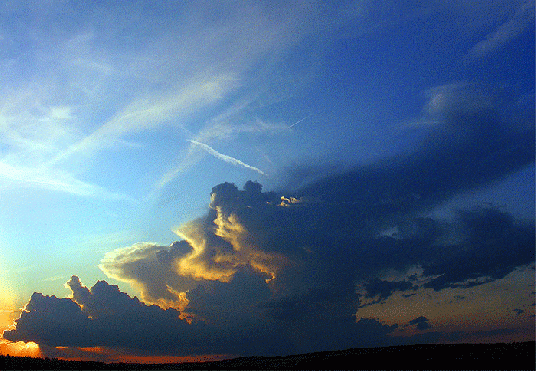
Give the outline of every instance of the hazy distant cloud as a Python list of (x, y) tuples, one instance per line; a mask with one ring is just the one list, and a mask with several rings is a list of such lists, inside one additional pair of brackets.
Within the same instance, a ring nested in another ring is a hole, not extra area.
[(423, 316), (421, 316), (419, 317), (414, 319), (409, 322), (410, 325), (416, 325), (417, 329), (421, 330), (425, 330), (430, 328), (431, 327), (427, 318)]
[(475, 84), (463, 82), (457, 82), (449, 84), (437, 86), (427, 90), (425, 95), (428, 100), (424, 108), (423, 120), (426, 120), (437, 127), (442, 126), (454, 126), (462, 129), (471, 123), (466, 120), (472, 115), (482, 114), (489, 111), (493, 111), (498, 102), (498, 97), (494, 96), (492, 87), (486, 87)]
[(0, 177), (4, 186), (28, 187), (62, 192), (79, 196), (118, 200), (133, 200), (126, 195), (108, 190), (98, 185), (83, 181), (69, 171), (49, 165), (49, 160), (63, 147), (78, 137), (76, 109), (72, 106), (66, 105), (55, 105), (40, 103), (46, 99), (46, 93), (43, 87), (30, 84), (27, 86), (20, 86), (17, 93), (11, 94), (7, 91), (3, 91), (6, 98), (0, 106), (0, 151), (2, 155), (0, 161)]
[(513, 106), (510, 102), (503, 102), (476, 85), (456, 84), (432, 89), (430, 101), (426, 106), (436, 123), (431, 129), (428, 136), (417, 145), (414, 152), (365, 167), (359, 167), (349, 172), (324, 178), (301, 190), (302, 194), (327, 200), (336, 198), (343, 193), (347, 202), (354, 202), (369, 206), (368, 213), (377, 210), (380, 215), (390, 214), (389, 209), (407, 212), (430, 207), (446, 200), (459, 192), (500, 179), (509, 174), (533, 163), (534, 142), (530, 139), (534, 134), (534, 124), (523, 120), (522, 111), (515, 117), (505, 117), (502, 112), (507, 107)]
[(487, 35), (486, 39), (476, 44), (469, 52), (469, 56), (473, 58), (478, 58), (483, 57), (493, 52), (518, 36), (528, 28), (530, 27), (534, 28), (534, 14), (535, 4), (533, 0), (526, 0), (518, 7), (510, 18), (493, 32)]
[[(113, 103), (106, 113), (107, 120), (80, 140), (55, 156), (54, 162), (66, 161), (75, 153), (90, 153), (109, 146), (125, 136), (164, 126), (185, 127), (184, 123), (201, 109), (214, 106), (246, 83), (252, 83), (248, 78), (249, 69), (263, 57), (283, 55), (306, 35), (318, 32), (318, 17), (322, 12), (322, 7), (312, 3), (283, 3), (267, 5), (244, 1), (240, 6), (225, 7), (216, 3), (205, 4), (201, 9), (195, 4), (169, 5), (169, 13), (165, 16), (174, 18), (173, 26), (163, 28), (153, 23), (144, 31), (149, 35), (158, 35), (153, 37), (136, 39), (119, 51), (113, 37), (103, 37), (103, 20), (124, 9), (94, 7), (94, 13), (103, 19), (92, 19), (97, 26), (91, 31), (68, 36), (62, 43), (62, 66), (68, 71), (77, 88), (87, 93), (88, 101), (96, 103), (95, 112)], [(119, 24), (126, 29), (137, 28), (137, 24), (125, 16)], [(227, 14), (223, 19), (213, 22), (211, 14)], [(127, 9), (134, 14), (145, 11), (135, 5)], [(339, 16), (334, 21), (343, 23), (352, 18)], [(115, 95), (118, 88), (116, 84), (125, 92), (124, 98)], [(266, 87), (260, 86), (249, 97), (254, 97)], [(116, 30), (105, 23), (107, 34)], [(202, 136), (196, 140), (203, 142), (207, 139)], [(155, 94), (155, 84), (159, 87)], [(131, 18), (138, 19), (138, 15)]]
[[(268, 55), (275, 61), (305, 37), (318, 31), (318, 16), (322, 14), (322, 7), (313, 3), (282, 3), (266, 5), (247, 1), (237, 6), (225, 6), (216, 3), (198, 4), (163, 4), (164, 13), (158, 15), (160, 22), (153, 22), (141, 4), (133, 4), (127, 8), (98, 4), (83, 9), (60, 2), (50, 6), (11, 5), (2, 9), (0, 18), (17, 20), (6, 25), (2, 32), (2, 45), (6, 55), (0, 73), (6, 86), (3, 92), (4, 102), (0, 108), (0, 151), (3, 163), (24, 169), (43, 166), (60, 168), (74, 178), (74, 174), (65, 169), (77, 168), (80, 160), (89, 165), (87, 158), (129, 141), (131, 136), (152, 130), (172, 127), (185, 128), (188, 121), (207, 108), (226, 109), (218, 105), (245, 84), (251, 87), (250, 68)], [(205, 143), (210, 135), (218, 131), (218, 139), (226, 139), (230, 125), (216, 125), (210, 118), (205, 128), (203, 122), (198, 125), (196, 140)], [(194, 155), (162, 175), (160, 185), (168, 183), (182, 170), (197, 162)], [(244, 101), (253, 102), (267, 87), (257, 85), (245, 95)], [(269, 130), (260, 124), (249, 126), (249, 132), (255, 133)], [(351, 19), (339, 16), (334, 21), (344, 23)], [(214, 19), (212, 14), (226, 14), (224, 18)], [(22, 53), (23, 46), (32, 52)], [(216, 112), (215, 120), (223, 120)]]

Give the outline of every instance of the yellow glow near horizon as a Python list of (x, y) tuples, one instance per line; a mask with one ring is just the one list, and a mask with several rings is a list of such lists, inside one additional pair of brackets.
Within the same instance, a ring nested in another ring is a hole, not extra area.
[[(15, 318), (20, 311), (17, 307), (16, 301), (16, 297), (15, 292), (12, 287), (8, 280), (4, 277), (0, 276), (0, 333), (4, 330), (8, 328), (12, 327)], [(2, 266), (0, 268), (3, 271), (5, 271)]]
[(21, 341), (17, 342), (12, 342), (3, 338), (3, 331), (15, 329), (15, 321), (20, 315), (22, 308), (17, 308), (14, 292), (11, 288), (11, 285), (7, 284), (4, 279), (0, 284), (0, 354), (14, 356), (41, 357), (42, 355), (39, 345), (33, 342), (25, 342)]
[(14, 319), (16, 311), (13, 309), (5, 307), (0, 307), (0, 332), (1, 334), (4, 330), (9, 329), (13, 327)]
[(38, 344), (34, 342), (25, 342), (21, 341), (17, 342), (10, 342), (0, 337), (0, 354), (13, 356), (24, 357), (43, 357), (43, 355)]

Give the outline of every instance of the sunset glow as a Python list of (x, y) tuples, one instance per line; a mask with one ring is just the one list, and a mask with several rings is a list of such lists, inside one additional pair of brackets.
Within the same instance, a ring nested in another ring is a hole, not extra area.
[(98, 362), (115, 363), (121, 362), (126, 363), (152, 364), (163, 363), (205, 362), (218, 360), (232, 358), (232, 355), (214, 355), (192, 356), (181, 357), (175, 356), (152, 356), (148, 355), (144, 356), (133, 354), (123, 350), (115, 350), (111, 348), (99, 347), (76, 348), (64, 347), (57, 347), (54, 349), (56, 356), (55, 358), (68, 361), (83, 361), (90, 360)]
[(44, 356), (39, 347), (39, 345), (33, 342), (10, 342), (0, 339), (0, 355), (6, 355), (22, 357), (42, 357)]

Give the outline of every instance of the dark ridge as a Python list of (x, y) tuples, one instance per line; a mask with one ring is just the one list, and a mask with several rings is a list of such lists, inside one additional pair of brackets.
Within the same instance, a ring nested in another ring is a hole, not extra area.
[(527, 342), (487, 344), (435, 344), (396, 346), (376, 348), (356, 348), (340, 351), (330, 351), (280, 357), (243, 357), (219, 361), (199, 363), (155, 364), (143, 364), (66, 361), (44, 358), (0, 356), (0, 370), (143, 370), (197, 370), (201, 369), (252, 370), (274, 369), (281, 370), (312, 369), (465, 369), (500, 369), (535, 370), (535, 341)]

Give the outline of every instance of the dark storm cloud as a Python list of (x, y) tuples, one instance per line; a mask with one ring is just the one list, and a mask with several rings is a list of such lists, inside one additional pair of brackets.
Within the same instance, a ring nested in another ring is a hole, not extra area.
[(53, 347), (61, 346), (88, 347), (100, 346), (105, 347), (116, 347), (143, 350), (149, 353), (158, 349), (158, 352), (179, 354), (184, 347), (188, 346), (187, 354), (195, 353), (198, 348), (200, 353), (206, 353), (206, 349), (201, 350), (207, 337), (202, 325), (190, 325), (179, 319), (180, 313), (174, 309), (165, 310), (155, 305), (148, 306), (120, 291), (116, 285), (110, 285), (104, 281), (99, 281), (90, 289), (81, 285), (79, 278), (74, 275), (68, 284), (73, 292), (73, 299), (45, 296), (35, 292), (18, 320), (16, 329), (4, 332), (4, 338), (11, 341), (31, 341)]
[[(442, 275), (424, 286), (437, 290), (447, 287), (456, 287), (461, 285), (468, 287), (487, 281), (503, 278), (516, 267), (533, 262), (535, 258), (535, 237), (534, 226), (530, 224), (516, 224), (511, 216), (496, 210), (485, 209), (474, 211), (460, 211), (458, 221), (460, 225), (460, 232), (464, 235), (462, 241), (457, 245), (449, 246), (449, 253), (435, 263), (431, 264), (424, 269), (424, 275)], [(476, 279), (483, 276), (484, 281), (463, 282), (472, 279)]]
[(416, 327), (420, 330), (425, 330), (431, 328), (431, 327), (427, 318), (423, 316), (418, 317), (408, 323), (411, 325), (416, 325)]
[(57, 298), (54, 296), (44, 296), (39, 293), (34, 293), (25, 308), (17, 322), (17, 327), (15, 330), (5, 331), (3, 335), (5, 339), (12, 341), (33, 341), (40, 344), (44, 344), (70, 346), (90, 346), (92, 341), (89, 331), (89, 319), (81, 310), (80, 306), (70, 299), (64, 298)]
[(502, 102), (500, 98), (482, 90), (488, 88), (464, 84), (453, 84), (430, 89), (429, 102), (424, 112), (423, 123), (429, 125), (430, 133), (415, 151), (407, 155), (389, 159), (369, 166), (359, 167), (346, 173), (326, 177), (301, 189), (299, 194), (329, 202), (340, 200), (347, 204), (351, 203), (367, 217), (382, 220), (387, 216), (404, 215), (433, 206), (463, 191), (484, 186), (534, 162), (534, 123), (518, 121), (523, 118), (522, 112), (516, 117), (506, 117), (500, 112), (509, 105)]
[[(356, 322), (356, 311), (363, 306), (384, 301), (400, 291), (408, 298), (419, 286), (440, 291), (446, 288), (475, 286), (505, 277), (516, 268), (534, 262), (534, 228), (519, 223), (506, 213), (493, 209), (461, 211), (453, 222), (441, 222), (426, 216), (427, 212), (458, 194), (486, 186), (534, 162), (534, 123), (525, 122), (525, 113), (502, 115), (502, 107), (511, 107), (480, 87), (466, 84), (455, 84), (432, 89), (420, 123), (427, 128), (428, 135), (414, 152), (318, 179), (298, 179), (308, 184), (286, 191), (263, 193), (260, 183), (248, 182), (241, 191), (234, 184), (224, 183), (213, 188), (208, 214), (176, 230), (183, 240), (166, 247), (150, 244), (140, 244), (108, 253), (100, 267), (109, 276), (129, 282), (140, 289), (144, 300), (161, 306), (148, 306), (101, 281), (89, 291), (74, 277), (69, 283), (75, 300), (50, 298), (35, 294), (30, 303), (33, 310), (23, 313), (15, 330), (7, 332), (6, 339), (43, 342), (49, 345), (117, 346), (192, 354), (198, 352), (249, 354), (281, 354), (393, 343), (387, 335), (398, 327), (363, 318)], [(425, 316), (415, 316), (408, 322), (419, 330), (428, 330), (431, 325)], [(73, 325), (70, 330), (56, 320), (65, 314)]]
[[(447, 288), (463, 287), (468, 288), (503, 278), (517, 267), (535, 262), (535, 234), (533, 224), (525, 222), (516, 222), (511, 215), (495, 209), (459, 210), (456, 218), (450, 223), (437, 223), (430, 219), (426, 223), (433, 233), (420, 233), (418, 228), (411, 230), (409, 235), (400, 234), (395, 237), (386, 236), (374, 239), (369, 246), (375, 250), (374, 256), (367, 256), (367, 261), (379, 270), (387, 268), (401, 269), (412, 264), (417, 264), (423, 268), (422, 276), (434, 277), (422, 285), (437, 290)], [(415, 283), (419, 276), (410, 277), (403, 281), (388, 281), (377, 278), (367, 280), (362, 287), (366, 292), (366, 296), (378, 302), (386, 299), (395, 291), (407, 291), (409, 295), (417, 287)], [(417, 224), (422, 224), (422, 219), (416, 219)]]
[(34, 293), (17, 323), (17, 329), (4, 332), (4, 338), (11, 341), (33, 341), (40, 344), (45, 355), (53, 355), (58, 352), (53, 347), (109, 347), (126, 349), (148, 355), (155, 354), (185, 355), (215, 353), (240, 354), (286, 354), (312, 349), (324, 349), (326, 345), (333, 348), (346, 343), (350, 346), (359, 337), (362, 343), (371, 345), (382, 344), (383, 337), (397, 326), (385, 326), (374, 320), (367, 319), (356, 322), (346, 315), (323, 319), (325, 325), (306, 328), (299, 326), (286, 327), (266, 318), (259, 322), (257, 305), (264, 301), (269, 293), (262, 277), (246, 270), (238, 272), (229, 284), (218, 282), (209, 282), (194, 289), (190, 297), (197, 304), (190, 310), (197, 315), (197, 320), (190, 324), (179, 318), (180, 313), (173, 308), (163, 309), (155, 305), (148, 306), (104, 281), (99, 281), (90, 289), (82, 285), (78, 277), (73, 276), (68, 284), (73, 293), (73, 298), (60, 298)]
[(388, 297), (396, 290), (401, 291), (406, 291), (414, 287), (410, 282), (392, 282), (381, 280), (376, 278), (369, 281), (365, 284), (365, 289), (370, 296), (373, 297), (378, 296), (378, 301), (379, 301)]

